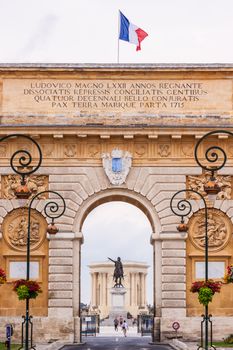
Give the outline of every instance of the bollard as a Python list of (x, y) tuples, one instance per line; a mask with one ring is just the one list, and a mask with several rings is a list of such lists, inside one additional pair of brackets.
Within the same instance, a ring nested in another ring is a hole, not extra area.
[(5, 346), (7, 350), (11, 350), (11, 338), (13, 334), (13, 328), (12, 324), (7, 324), (6, 327), (6, 337)]

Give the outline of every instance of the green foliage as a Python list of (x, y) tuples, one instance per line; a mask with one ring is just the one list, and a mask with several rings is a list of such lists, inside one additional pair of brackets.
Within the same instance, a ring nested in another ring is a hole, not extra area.
[(214, 294), (212, 290), (208, 287), (204, 287), (200, 288), (200, 289), (198, 293), (198, 299), (201, 304), (205, 305), (205, 306), (209, 304), (210, 301), (211, 303)]
[(28, 296), (30, 296), (28, 287), (26, 285), (22, 285), (18, 287), (17, 290), (18, 299), (20, 300), (24, 300), (25, 299), (30, 297)]
[(232, 349), (233, 348), (233, 344), (228, 344), (224, 342), (213, 342), (213, 345), (217, 347), (220, 347), (225, 349), (226, 348), (231, 348)]
[(35, 281), (31, 280), (19, 279), (21, 280), (16, 280), (14, 283), (13, 290), (17, 293), (19, 300), (23, 300), (27, 298), (35, 298), (39, 295), (38, 294), (42, 292), (40, 285)]
[[(20, 345), (18, 344), (11, 344), (11, 350), (18, 350)], [(0, 350), (6, 350), (6, 347), (4, 343), (0, 343)]]
[(233, 344), (233, 334), (231, 334), (226, 338), (224, 339), (224, 343), (229, 344)]

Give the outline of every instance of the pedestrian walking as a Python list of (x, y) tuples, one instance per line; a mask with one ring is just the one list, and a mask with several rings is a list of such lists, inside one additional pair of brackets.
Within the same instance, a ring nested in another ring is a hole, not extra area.
[(136, 324), (137, 326), (137, 319), (135, 318), (134, 317), (132, 322), (133, 328)]
[(114, 321), (114, 327), (115, 331), (118, 331), (118, 328), (119, 322), (117, 318), (115, 318)]
[(126, 321), (124, 320), (122, 324), (122, 330), (125, 337), (127, 336), (128, 325)]

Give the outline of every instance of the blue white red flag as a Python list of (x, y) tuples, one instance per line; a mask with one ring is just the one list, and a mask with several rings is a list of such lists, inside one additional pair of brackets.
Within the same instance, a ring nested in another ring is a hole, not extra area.
[(133, 24), (123, 15), (121, 11), (119, 11), (120, 13), (120, 24), (119, 39), (122, 40), (126, 41), (133, 44), (137, 45), (136, 50), (136, 51), (141, 50), (141, 43), (145, 38), (145, 37), (149, 35), (143, 30), (137, 26)]

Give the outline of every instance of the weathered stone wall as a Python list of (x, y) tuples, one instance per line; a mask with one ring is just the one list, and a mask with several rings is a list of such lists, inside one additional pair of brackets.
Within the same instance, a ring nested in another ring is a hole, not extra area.
[[(55, 317), (33, 317), (33, 343), (41, 343), (52, 342), (61, 339), (68, 342), (74, 342), (74, 322), (73, 317), (69, 318), (64, 316), (63, 318)], [(14, 333), (12, 339), (13, 342), (17, 343), (21, 343), (21, 329), (22, 317), (13, 317), (9, 316), (7, 317), (0, 317), (0, 341), (5, 342), (6, 338), (5, 329), (6, 324), (12, 324), (14, 329)]]

